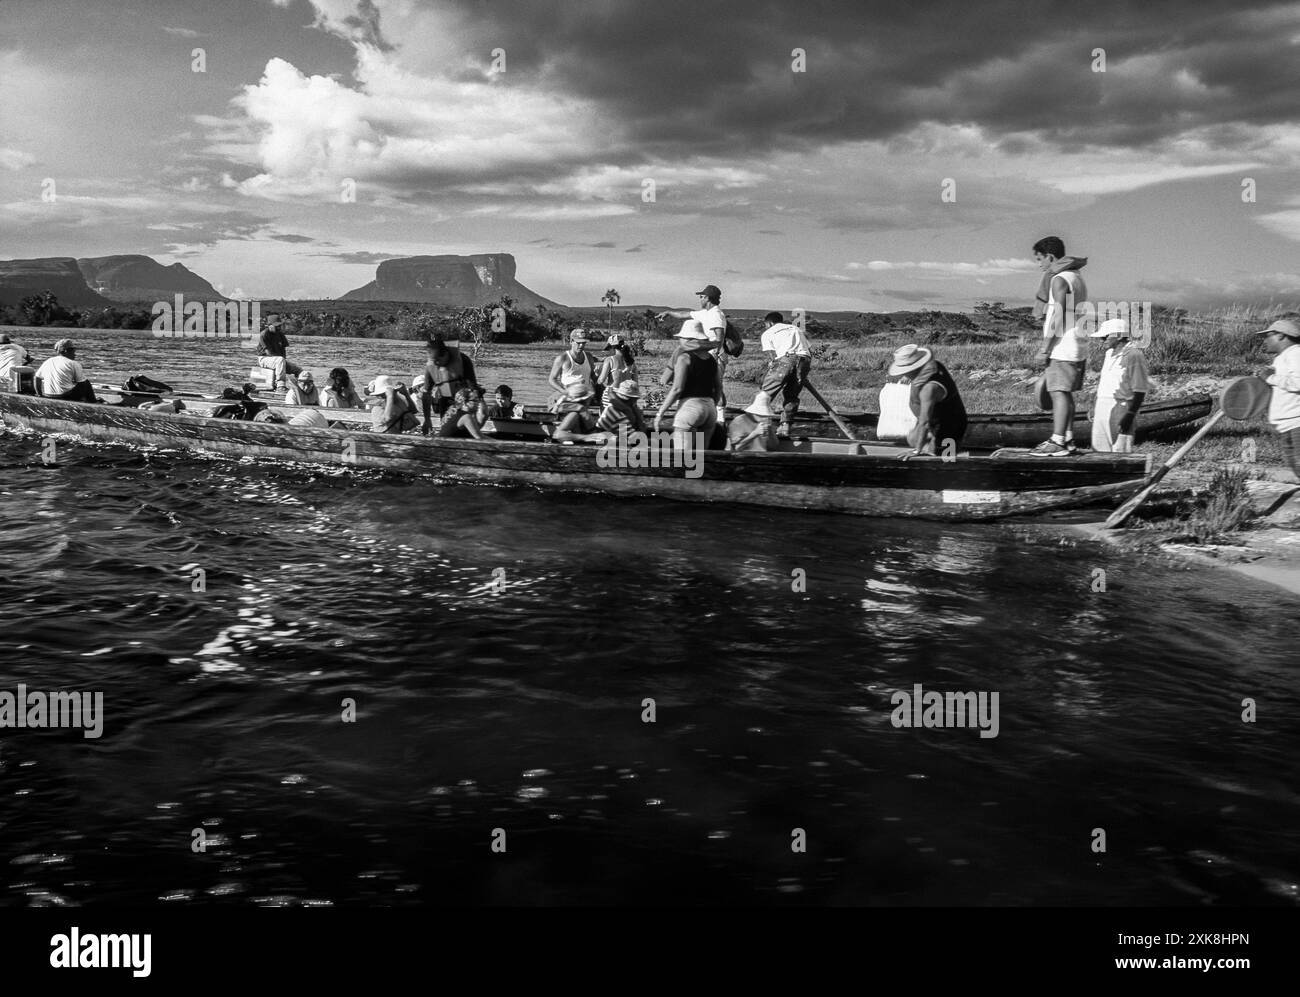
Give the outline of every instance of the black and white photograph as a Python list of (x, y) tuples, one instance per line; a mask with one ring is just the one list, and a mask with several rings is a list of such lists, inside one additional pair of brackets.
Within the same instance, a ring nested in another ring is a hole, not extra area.
[[(256, 945), (262, 907), (424, 914), (516, 908), (860, 909), (863, 939), (896, 944), (868, 926), (923, 909), (975, 938), (1007, 919), (1049, 933), (1053, 916), (1088, 918), (1091, 939), (1057, 937), (1063, 972), (1171, 970), (1229, 985), (1264, 967), (1258, 929), (1300, 908), (1300, 4), (1262, 0), (1068, 4), (711, 0), (2, 0), (0, 36), (0, 909), (42, 934), (4, 962), (85, 981), (179, 980), (165, 931), (202, 915)], [(191, 936), (189, 974), (213, 953)]]

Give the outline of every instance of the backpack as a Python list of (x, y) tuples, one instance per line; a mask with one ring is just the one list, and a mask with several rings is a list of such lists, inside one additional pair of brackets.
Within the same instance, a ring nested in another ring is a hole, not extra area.
[(150, 393), (168, 393), (173, 390), (170, 385), (155, 380), (144, 375), (137, 375), (130, 378), (125, 382), (124, 386), (128, 391)]
[(727, 355), (734, 358), (739, 356), (743, 353), (744, 344), (738, 329), (728, 320), (724, 332), (723, 349)]

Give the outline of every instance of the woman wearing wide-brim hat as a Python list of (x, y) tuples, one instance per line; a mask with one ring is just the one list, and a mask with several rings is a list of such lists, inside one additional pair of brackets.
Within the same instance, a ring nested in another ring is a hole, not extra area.
[(676, 336), (683, 349), (674, 364), (673, 383), (666, 395), (654, 420), (654, 429), (658, 432), (666, 410), (674, 403), (678, 405), (673, 421), (674, 445), (684, 450), (693, 436), (701, 449), (707, 448), (718, 424), (718, 406), (722, 397), (722, 373), (718, 361), (708, 352), (716, 345), (698, 320), (687, 319)]
[(935, 456), (940, 448), (955, 452), (966, 432), (967, 415), (955, 382), (946, 367), (934, 357), (932, 351), (917, 344), (908, 344), (896, 350), (887, 374), (909, 386), (908, 407), (917, 420), (908, 437), (911, 450), (902, 457), (925, 455)]

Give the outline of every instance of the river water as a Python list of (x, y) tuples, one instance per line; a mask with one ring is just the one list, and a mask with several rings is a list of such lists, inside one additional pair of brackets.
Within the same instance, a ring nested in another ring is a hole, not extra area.
[[(1031, 524), (951, 526), (482, 488), (61, 442), (56, 467), (43, 466), (37, 437), (0, 436), (0, 690), (92, 690), (103, 694), (102, 737), (69, 730), (0, 729), (0, 904), (834, 903), (839, 904), (1297, 904), (1300, 843), (1300, 702), (1294, 622), (1300, 599), (1239, 576), (1101, 548)], [(205, 369), (239, 373), (228, 343), (76, 333), (95, 380), (139, 372), (197, 388)], [(922, 689), (998, 693), (999, 730), (895, 728), (891, 695)], [(318, 371), (341, 362), (360, 378), (415, 368), (410, 344), (302, 340), (294, 345)], [(540, 395), (545, 352), (499, 352), (479, 365), (483, 381), (514, 380)], [(43, 354), (53, 337), (37, 332), (21, 340)], [(1246, 698), (1256, 701), (1257, 722), (1241, 720)]]

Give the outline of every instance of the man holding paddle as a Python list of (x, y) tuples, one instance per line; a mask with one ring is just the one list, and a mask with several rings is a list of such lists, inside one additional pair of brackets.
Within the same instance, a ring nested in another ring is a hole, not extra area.
[(1288, 313), (1257, 334), (1264, 337), (1263, 346), (1274, 354), (1273, 366), (1274, 372), (1265, 379), (1272, 389), (1267, 418), (1280, 436), (1284, 461), (1289, 464), (1292, 473), (1300, 482), (1300, 313)]
[(761, 350), (768, 358), (768, 364), (760, 388), (773, 401), (780, 393), (782, 414), (777, 433), (778, 438), (789, 438), (790, 426), (798, 412), (800, 394), (808, 376), (811, 365), (811, 351), (805, 332), (796, 325), (786, 323), (781, 312), (773, 311), (764, 316), (765, 329), (761, 337)]

